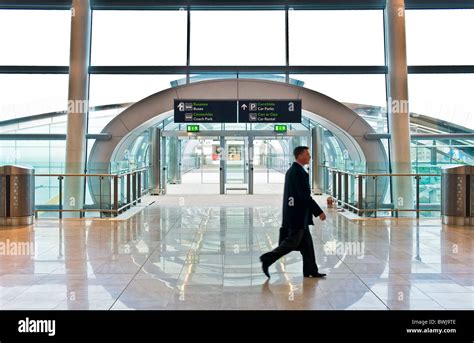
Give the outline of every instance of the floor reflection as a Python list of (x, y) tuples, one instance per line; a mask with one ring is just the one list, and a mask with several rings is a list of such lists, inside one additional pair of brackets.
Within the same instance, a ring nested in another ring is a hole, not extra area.
[(312, 229), (317, 260), (321, 270), (329, 275), (326, 279), (303, 278), (301, 256), (297, 251), (289, 254), (269, 268), (272, 276), (269, 281), (261, 272), (259, 256), (277, 244), (281, 212), (279, 196), (235, 196), (221, 197), (159, 197), (155, 203), (128, 221), (39, 220), (33, 227), (0, 230), (0, 309), (151, 309), (266, 310), (270, 309), (293, 310), (371, 309), (375, 310), (422, 309), (474, 309), (474, 229), (467, 227), (442, 226), (438, 219), (414, 219), (351, 221), (330, 210), (327, 223), (318, 222)]

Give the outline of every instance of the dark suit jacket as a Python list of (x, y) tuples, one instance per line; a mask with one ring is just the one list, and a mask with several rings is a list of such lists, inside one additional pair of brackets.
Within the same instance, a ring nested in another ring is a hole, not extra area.
[(285, 175), (285, 179), (283, 205), (283, 218), (282, 229), (280, 233), (280, 241), (286, 237), (285, 231), (292, 230), (302, 230), (308, 228), (308, 225), (314, 225), (312, 216), (318, 216), (323, 212), (321, 209), (311, 196), (311, 192), (309, 184), (309, 176), (305, 169), (301, 165), (296, 162), (294, 162)]

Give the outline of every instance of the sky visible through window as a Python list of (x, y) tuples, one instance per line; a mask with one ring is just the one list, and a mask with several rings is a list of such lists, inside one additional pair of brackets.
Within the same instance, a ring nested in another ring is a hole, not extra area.
[[(191, 65), (223, 66), (228, 65), (285, 65), (284, 11), (192, 11), (191, 16)], [(186, 11), (93, 11), (92, 65), (186, 65)], [(383, 11), (290, 11), (290, 65), (383, 65)], [(69, 62), (70, 11), (0, 10), (0, 65), (42, 66), (47, 65), (67, 66)], [(407, 49), (408, 61), (410, 65), (451, 64), (474, 65), (474, 10), (442, 10), (432, 11), (407, 11)], [(474, 104), (471, 100), (474, 87), (474, 74), (432, 74), (428, 75), (409, 75), (410, 111), (445, 120), (474, 129)], [(0, 120), (67, 109), (67, 75), (0, 74)], [(292, 75), (293, 78), (305, 81), (308, 87), (329, 95), (340, 101), (380, 106), (384, 105), (385, 84), (381, 75)], [(135, 101), (168, 87), (170, 81), (182, 79), (184, 75), (144, 76), (93, 76), (91, 78), (91, 99), (94, 104), (102, 104)]]

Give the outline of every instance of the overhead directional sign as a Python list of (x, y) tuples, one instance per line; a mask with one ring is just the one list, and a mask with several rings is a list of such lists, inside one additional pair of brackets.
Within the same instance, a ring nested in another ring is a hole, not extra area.
[(236, 123), (301, 123), (302, 111), (302, 104), (301, 100), (241, 100), (237, 101), (233, 100), (202, 100), (174, 99), (174, 123)]
[(238, 118), (240, 123), (301, 123), (302, 109), (302, 104), (301, 100), (239, 100), (239, 114)]
[(237, 101), (231, 100), (196, 100), (174, 99), (174, 123), (237, 123)]

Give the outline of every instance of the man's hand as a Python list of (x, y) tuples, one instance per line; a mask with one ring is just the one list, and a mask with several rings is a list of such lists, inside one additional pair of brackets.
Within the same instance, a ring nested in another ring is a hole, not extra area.
[(324, 212), (320, 214), (319, 217), (321, 221), (325, 221), (326, 219), (326, 215)]

